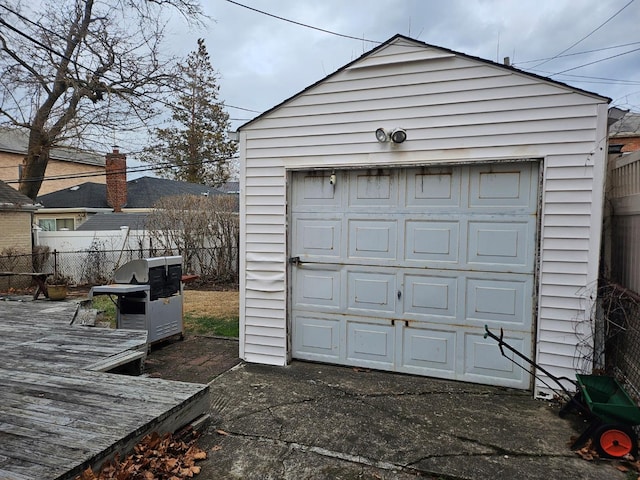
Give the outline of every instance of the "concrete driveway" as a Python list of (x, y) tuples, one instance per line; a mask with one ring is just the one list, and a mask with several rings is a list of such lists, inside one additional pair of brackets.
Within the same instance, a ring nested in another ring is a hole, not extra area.
[(202, 480), (227, 479), (387, 479), (432, 478), (481, 480), (512, 479), (580, 479), (584, 480), (625, 479), (625, 474), (616, 469), (617, 461), (586, 462), (569, 449), (570, 437), (579, 434), (580, 419), (559, 419), (556, 406), (530, 398), (529, 392), (312, 363), (294, 362), (286, 368), (241, 363), (210, 382), (212, 420), (200, 442), (209, 455), (198, 478)]

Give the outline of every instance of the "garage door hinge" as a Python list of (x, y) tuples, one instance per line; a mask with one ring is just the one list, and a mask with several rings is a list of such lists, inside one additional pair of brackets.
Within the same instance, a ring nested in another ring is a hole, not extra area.
[(299, 255), (295, 257), (290, 257), (288, 261), (288, 263), (294, 265), (298, 265), (301, 263)]

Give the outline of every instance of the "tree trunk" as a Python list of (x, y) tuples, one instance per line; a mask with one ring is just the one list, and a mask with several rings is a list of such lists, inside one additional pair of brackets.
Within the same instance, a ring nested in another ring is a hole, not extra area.
[(43, 133), (32, 128), (30, 132), (28, 150), (23, 163), (23, 167), (20, 180), (19, 191), (35, 201), (44, 178), (49, 158), (50, 148)]

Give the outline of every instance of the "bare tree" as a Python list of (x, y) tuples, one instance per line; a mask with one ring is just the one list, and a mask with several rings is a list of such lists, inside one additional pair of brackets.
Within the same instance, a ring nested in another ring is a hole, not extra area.
[(147, 218), (146, 226), (151, 240), (160, 253), (177, 251), (182, 256), (185, 269), (191, 272), (198, 272), (205, 281), (213, 280), (219, 283), (236, 283), (238, 272), (239, 221), (237, 212), (238, 200), (234, 195), (218, 195), (206, 197), (185, 195), (174, 197), (165, 197), (154, 205), (155, 210)]
[(175, 60), (162, 55), (166, 10), (178, 11), (188, 20), (199, 23), (204, 19), (199, 0), (44, 0), (40, 2), (22, 2), (14, 0), (0, 0), (0, 122), (29, 130), (29, 141), (19, 190), (34, 200), (38, 194), (52, 149), (71, 140), (85, 142), (93, 138), (109, 138), (114, 129), (125, 131), (137, 128), (156, 115), (155, 102), (170, 90), (174, 74)]

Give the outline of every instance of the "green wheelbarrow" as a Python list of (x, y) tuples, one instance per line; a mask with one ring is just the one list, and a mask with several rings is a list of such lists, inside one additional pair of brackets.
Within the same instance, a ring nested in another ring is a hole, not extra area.
[[(621, 458), (627, 455), (636, 456), (638, 451), (638, 437), (633, 427), (640, 424), (640, 409), (636, 403), (628, 394), (615, 378), (608, 376), (576, 374), (576, 380), (572, 380), (566, 377), (557, 377), (503, 341), (503, 330), (500, 331), (500, 336), (494, 335), (485, 324), (485, 331), (484, 338), (489, 337), (497, 341), (502, 355), (506, 358), (523, 368), (519, 363), (505, 354), (504, 347), (557, 383), (569, 399), (559, 412), (560, 417), (564, 417), (568, 412), (576, 411), (590, 421), (589, 425), (572, 445), (571, 449), (578, 449), (591, 439), (596, 450), (601, 457), (616, 458)], [(570, 392), (560, 380), (567, 381), (574, 385), (576, 392)]]

